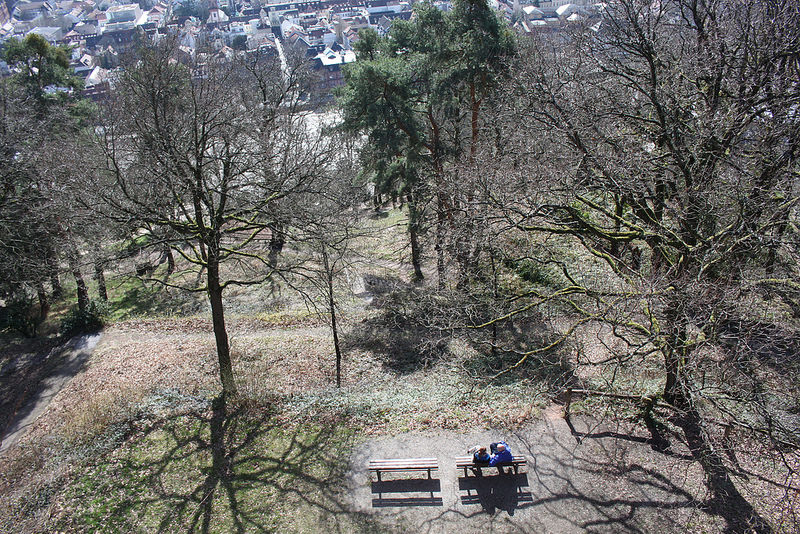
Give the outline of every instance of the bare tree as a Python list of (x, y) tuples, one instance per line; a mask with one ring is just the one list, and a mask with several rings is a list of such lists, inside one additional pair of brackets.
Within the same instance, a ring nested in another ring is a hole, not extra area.
[[(198, 288), (182, 280), (159, 281), (180, 288), (206, 292), (210, 303), (223, 391), (231, 395), (236, 391), (224, 314), (223, 290), (230, 285), (257, 284), (279, 272), (266, 253), (264, 243), (274, 225), (274, 206), (291, 202), (295, 210), (302, 206), (291, 199), (310, 197), (322, 188), (320, 178), (326, 177), (332, 152), (329, 140), (319, 131), (308, 126), (307, 115), (291, 103), (302, 96), (301, 78), (282, 78), (275, 59), (247, 65), (204, 53), (193, 59), (184, 58), (173, 40), (140, 50), (141, 60), (131, 62), (117, 82), (118, 96), (106, 111), (109, 120), (104, 129), (104, 148), (109, 166), (111, 186), (102, 197), (110, 216), (130, 223), (149, 235), (161, 236), (160, 246), (166, 245), (205, 274), (205, 283)], [(268, 75), (274, 77), (272, 91), (260, 90)]]
[[(581, 366), (613, 369), (586, 386), (625, 398), (647, 398), (645, 420), (657, 404), (679, 429), (694, 459), (703, 467), (715, 510), (727, 517), (731, 531), (770, 531), (769, 525), (736, 489), (718, 428), (735, 428), (779, 451), (800, 445), (797, 422), (790, 405), (799, 398), (796, 361), (790, 356), (798, 338), (794, 325), (797, 307), (797, 166), (799, 74), (798, 12), (793, 2), (770, 3), (620, 0), (607, 3), (599, 16), (565, 34), (533, 41), (521, 56), (528, 59), (518, 73), (516, 91), (495, 123), (501, 143), (483, 147), (475, 180), (485, 185), (483, 218), (494, 233), (498, 251), (522, 280), (521, 266), (532, 263), (547, 279), (530, 279), (513, 292), (514, 310), (481, 326), (504, 323), (523, 313), (560, 303), (573, 320), (556, 341), (563, 342), (583, 326), (595, 324), (607, 334), (606, 358), (576, 358), (576, 374), (583, 377)], [(546, 344), (519, 351), (519, 366), (542, 355)], [(641, 373), (658, 371), (658, 390)]]

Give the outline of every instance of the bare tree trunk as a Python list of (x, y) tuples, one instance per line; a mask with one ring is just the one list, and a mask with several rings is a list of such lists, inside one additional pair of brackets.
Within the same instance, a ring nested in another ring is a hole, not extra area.
[(98, 293), (99, 297), (102, 301), (107, 302), (108, 298), (106, 283), (104, 275), (103, 265), (99, 257), (96, 255), (94, 262), (94, 277), (97, 283), (98, 287)]
[(78, 306), (80, 312), (85, 313), (89, 304), (89, 298), (87, 286), (81, 272), (77, 257), (77, 250), (72, 250), (69, 255), (69, 259), (70, 269), (76, 282), (76, 290)]
[[(489, 251), (492, 271), (492, 293), (495, 301), (499, 301), (498, 280), (498, 273), (495, 256), (495, 252), (493, 247), (489, 247)], [(497, 355), (498, 332), (497, 321), (492, 321), (492, 330), (491, 334), (492, 338), (491, 345), (491, 354), (494, 359)]]
[(53, 299), (57, 299), (63, 296), (63, 288), (60, 282), (59, 275), (57, 271), (53, 265), (50, 275), (50, 280), (52, 292)]
[(208, 252), (207, 275), (209, 300), (211, 305), (213, 326), (216, 343), (220, 377), (223, 388), (223, 395), (236, 395), (236, 387), (232, 367), (229, 344), (225, 322), (222, 295), (222, 289), (219, 276), (219, 263), (218, 252), (209, 246)]
[(48, 254), (46, 261), (46, 267), (50, 281), (53, 299), (56, 300), (63, 296), (63, 288), (59, 279), (58, 258), (54, 249), (50, 248)]
[(39, 282), (36, 287), (37, 295), (39, 303), (39, 314), (37, 322), (37, 327), (43, 323), (47, 317), (50, 309), (50, 303), (47, 296), (43, 283)]
[(681, 428), (693, 458), (701, 465), (706, 476), (706, 484), (713, 496), (712, 507), (727, 519), (731, 532), (745, 532), (768, 533), (771, 529), (747, 500), (742, 496), (729, 476), (729, 472), (720, 453), (714, 446), (711, 438), (704, 429), (703, 421), (694, 404), (686, 370), (687, 362), (691, 355), (686, 336), (687, 328), (673, 303), (666, 314), (674, 330), (668, 341), (668, 346), (664, 348), (665, 354), (666, 377), (664, 399), (675, 408), (676, 414), (672, 421)]
[(175, 259), (171, 247), (168, 245), (166, 245), (164, 251), (168, 265), (167, 270), (167, 277), (174, 273), (176, 266)]
[(337, 388), (341, 388), (341, 366), (342, 358), (339, 340), (335, 309), (334, 291), (333, 282), (333, 273), (330, 265), (326, 247), (323, 244), (322, 251), (323, 267), (325, 271), (327, 287), (329, 311), (336, 358), (336, 380)]
[(269, 247), (268, 262), (273, 268), (277, 266), (278, 258), (285, 244), (284, 225), (281, 223), (276, 223), (270, 227), (271, 233)]
[(777, 258), (779, 245), (788, 227), (788, 213), (787, 216), (782, 217), (783, 221), (779, 225), (775, 237), (769, 247), (768, 254), (765, 266), (765, 272), (768, 277), (772, 276)]

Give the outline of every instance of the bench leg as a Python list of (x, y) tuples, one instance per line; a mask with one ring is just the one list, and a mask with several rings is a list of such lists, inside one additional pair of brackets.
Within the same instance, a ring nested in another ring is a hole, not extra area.
[(427, 469), (428, 479), (431, 479), (431, 469)]
[(378, 470), (376, 471), (377, 475), (378, 482), (381, 482), (381, 474), (380, 470)]

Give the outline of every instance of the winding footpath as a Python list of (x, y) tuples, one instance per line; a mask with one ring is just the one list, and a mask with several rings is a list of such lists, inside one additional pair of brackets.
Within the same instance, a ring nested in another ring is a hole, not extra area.
[(53, 349), (61, 353), (50, 357), (61, 361), (59, 365), (43, 380), (38, 391), (15, 416), (0, 444), (0, 454), (18, 443), (21, 438), (47, 407), (54, 396), (82, 369), (101, 337), (102, 333), (74, 337), (60, 347)]

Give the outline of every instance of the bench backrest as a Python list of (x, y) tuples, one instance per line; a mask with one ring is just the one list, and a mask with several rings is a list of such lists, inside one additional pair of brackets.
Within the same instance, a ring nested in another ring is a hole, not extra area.
[(438, 458), (402, 458), (400, 459), (380, 459), (370, 460), (368, 468), (374, 470), (379, 469), (391, 470), (392, 469), (438, 469)]
[[(513, 455), (511, 462), (503, 462), (504, 465), (515, 464), (523, 464), (527, 463), (526, 457), (521, 455)], [(472, 465), (473, 463), (473, 456), (464, 456), (462, 457), (456, 457), (456, 463), (458, 466), (467, 465), (467, 464)]]

